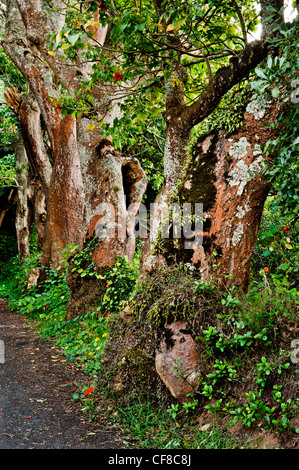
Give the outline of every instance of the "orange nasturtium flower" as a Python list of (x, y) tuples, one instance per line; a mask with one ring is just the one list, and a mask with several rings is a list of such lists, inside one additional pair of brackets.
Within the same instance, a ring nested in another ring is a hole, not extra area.
[(105, 300), (108, 301), (109, 299), (109, 297), (107, 296), (105, 296)]
[(264, 269), (265, 272), (268, 272), (269, 270), (268, 266), (267, 268), (266, 266)]

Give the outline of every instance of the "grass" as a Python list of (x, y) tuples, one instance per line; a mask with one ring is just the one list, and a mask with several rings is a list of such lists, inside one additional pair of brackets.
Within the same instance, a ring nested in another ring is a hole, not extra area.
[(130, 440), (130, 446), (138, 448), (148, 449), (152, 448), (167, 449), (229, 449), (236, 448), (239, 444), (237, 440), (227, 432), (219, 428), (216, 423), (210, 422), (209, 426), (201, 428), (194, 418), (187, 416), (178, 417), (174, 420), (170, 415), (167, 408), (162, 403), (162, 406), (153, 406), (155, 398), (151, 399), (150, 392), (147, 400), (140, 398), (135, 399), (126, 406), (122, 407), (115, 404), (110, 407), (110, 411), (106, 417), (111, 423), (121, 427), (125, 434), (129, 435), (133, 442)]

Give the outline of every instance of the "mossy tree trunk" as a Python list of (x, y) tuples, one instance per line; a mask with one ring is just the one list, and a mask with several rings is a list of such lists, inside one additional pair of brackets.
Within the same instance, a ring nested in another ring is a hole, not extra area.
[[(274, 18), (270, 18), (263, 5), (262, 23), (263, 31), (263, 41), (249, 42), (245, 40), (244, 47), (237, 55), (230, 58), (229, 65), (219, 68), (214, 75), (210, 72), (209, 83), (195, 101), (189, 104), (185, 101), (185, 84), (188, 77), (187, 65), (183, 66), (180, 57), (173, 61), (171, 72), (165, 84), (166, 110), (164, 114), (166, 125), (166, 143), (164, 153), (164, 186), (156, 201), (156, 207), (152, 217), (151, 228), (154, 227), (144, 247), (141, 267), (143, 275), (154, 271), (162, 262), (181, 261), (188, 261), (198, 268), (203, 278), (213, 274), (217, 265), (216, 277), (221, 284), (230, 285), (233, 281), (246, 291), (249, 281), (250, 261), (255, 245), (263, 208), (270, 186), (261, 175), (263, 156), (260, 147), (273, 137), (273, 131), (265, 127), (263, 122), (270, 123), (276, 119), (276, 106), (274, 102), (266, 117), (255, 110), (255, 104), (250, 104), (244, 116), (244, 124), (241, 130), (228, 137), (225, 132), (214, 132), (198, 143), (197, 155), (188, 166), (188, 156), (187, 149), (192, 129), (206, 119), (217, 107), (226, 93), (249, 76), (250, 72), (264, 60), (271, 51), (271, 44), (266, 41), (277, 33), (277, 27), (283, 23), (283, 15), (280, 10)], [(175, 201), (203, 204), (204, 218), (203, 230), (201, 234), (203, 243), (195, 249), (186, 250), (181, 240), (175, 240), (175, 243), (162, 241), (163, 247), (157, 255), (157, 247), (161, 243), (159, 232), (163, 218), (167, 214), (170, 204)], [(163, 14), (163, 4), (158, 0), (155, 4), (158, 17)], [(266, 0), (266, 6), (276, 7), (280, 0)], [(173, 46), (179, 46), (174, 42), (178, 39), (173, 36)]]
[[(161, 260), (161, 255), (167, 263), (180, 262), (188, 262), (198, 269), (202, 279), (208, 279), (211, 275), (222, 287), (237, 284), (246, 292), (250, 276), (250, 262), (256, 242), (264, 204), (271, 186), (262, 174), (263, 164), (266, 163), (265, 156), (261, 150), (269, 139), (275, 139), (273, 128), (264, 125), (275, 121), (278, 112), (276, 103), (268, 103), (266, 110), (261, 110), (255, 100), (248, 103), (244, 113), (243, 126), (229, 135), (226, 130), (218, 130), (200, 137), (192, 149), (190, 161), (185, 169), (183, 178), (178, 187), (173, 200), (179, 203), (182, 208), (184, 203), (194, 204), (203, 203), (203, 220), (202, 245), (189, 249), (185, 249), (185, 238), (177, 239), (173, 238), (161, 240), (162, 248), (159, 255), (152, 255)], [(145, 267), (150, 271), (149, 264)]]

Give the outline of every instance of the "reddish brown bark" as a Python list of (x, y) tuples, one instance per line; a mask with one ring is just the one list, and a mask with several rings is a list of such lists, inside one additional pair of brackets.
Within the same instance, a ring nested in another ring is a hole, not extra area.
[[(115, 257), (122, 254), (132, 258), (135, 252), (135, 239), (134, 235), (135, 217), (138, 211), (147, 182), (146, 176), (139, 163), (136, 159), (126, 157), (115, 151), (109, 141), (104, 141), (98, 148), (96, 158), (90, 160), (89, 173), (93, 174), (97, 179), (98, 190), (95, 189), (91, 197), (92, 202), (91, 211), (92, 215), (89, 222), (88, 229), (88, 238), (99, 236), (101, 242), (95, 250), (93, 254), (93, 261), (97, 266), (112, 265), (115, 261)], [(98, 232), (99, 228), (99, 224), (106, 226), (108, 227), (101, 237)]]
[[(271, 186), (262, 174), (262, 162), (264, 158), (259, 146), (264, 146), (269, 139), (275, 138), (272, 128), (262, 124), (274, 122), (277, 116), (276, 104), (272, 105), (263, 119), (257, 114), (245, 112), (243, 127), (228, 140), (220, 133), (214, 142), (214, 149), (216, 160), (214, 169), (215, 185), (215, 196), (214, 203), (211, 208), (204, 208), (204, 215), (207, 220), (206, 225), (211, 227), (204, 232), (203, 249), (195, 250), (191, 261), (198, 265), (202, 274), (208, 275), (211, 270), (211, 262), (209, 258), (214, 250), (219, 254), (214, 261), (217, 266), (216, 275), (219, 281), (228, 285), (234, 283), (247, 290), (250, 276), (250, 262), (256, 243), (258, 231), (265, 201)], [(232, 274), (232, 279), (224, 277)]]
[[(244, 117), (243, 126), (227, 138), (225, 131), (216, 131), (200, 139), (194, 148), (191, 162), (188, 167), (183, 181), (178, 191), (181, 205), (186, 202), (203, 204), (204, 217), (202, 245), (191, 250), (184, 250), (184, 240), (179, 240), (178, 248), (170, 241), (166, 242), (166, 247), (164, 256), (170, 263), (174, 259), (192, 263), (198, 270), (203, 279), (214, 277), (221, 286), (236, 284), (246, 291), (248, 287), (250, 276), (250, 263), (256, 241), (264, 204), (271, 185), (266, 180), (262, 174), (262, 164), (264, 157), (260, 149), (260, 145), (265, 145), (268, 140), (275, 137), (271, 127), (266, 127), (262, 124), (275, 121), (278, 112), (274, 102), (270, 105), (264, 117), (254, 101), (248, 105)], [(173, 255), (171, 260), (169, 252)]]
[(41, 264), (47, 266), (51, 263), (55, 268), (60, 260), (62, 250), (66, 247), (68, 243), (81, 246), (83, 242), (84, 228), (84, 195), (78, 148), (77, 144), (76, 123), (76, 118), (69, 116), (65, 116), (61, 121), (60, 128), (51, 179), (47, 204), (48, 206), (48, 214), (46, 224), (45, 241), (43, 255), (41, 259)]
[[(182, 177), (184, 168), (188, 159), (188, 152), (187, 147), (189, 143), (191, 130), (211, 114), (221, 101), (222, 97), (235, 85), (244, 79), (253, 68), (257, 66), (266, 56), (269, 51), (269, 45), (265, 42), (256, 41), (245, 45), (244, 49), (232, 58), (228, 66), (220, 68), (210, 80), (208, 85), (195, 101), (189, 106), (184, 100), (184, 83), (188, 72), (181, 64), (179, 59), (173, 63), (171, 73), (165, 84), (165, 91), (166, 109), (164, 116), (166, 123), (166, 136), (164, 152), (164, 186), (156, 201), (156, 207), (153, 216), (154, 221), (152, 225), (154, 229), (151, 233), (151, 239), (146, 241), (143, 251), (142, 268), (142, 273), (152, 271), (163, 262), (161, 256), (152, 255), (153, 248), (157, 240), (160, 222), (167, 211), (167, 205), (173, 200)], [(161, 7), (160, 2), (156, 2), (157, 11)], [(193, 200), (189, 202), (202, 202)], [(214, 174), (215, 177), (221, 176)]]

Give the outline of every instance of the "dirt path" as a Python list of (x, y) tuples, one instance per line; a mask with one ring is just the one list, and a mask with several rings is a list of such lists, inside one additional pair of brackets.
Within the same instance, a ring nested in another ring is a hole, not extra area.
[(87, 377), (82, 373), (76, 372), (75, 365), (66, 362), (58, 349), (49, 341), (39, 338), (35, 332), (26, 325), (26, 320), (20, 315), (8, 312), (6, 302), (0, 299), (0, 340), (4, 341), (5, 351), (5, 363), (0, 363), (0, 449), (63, 449), (72, 448), (85, 449), (89, 448), (106, 449), (123, 448), (121, 440), (113, 430), (104, 430), (98, 423), (85, 421), (77, 405), (70, 400), (76, 389), (75, 383), (86, 383)]

